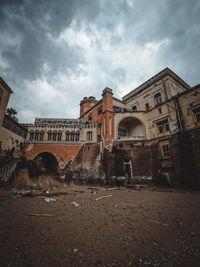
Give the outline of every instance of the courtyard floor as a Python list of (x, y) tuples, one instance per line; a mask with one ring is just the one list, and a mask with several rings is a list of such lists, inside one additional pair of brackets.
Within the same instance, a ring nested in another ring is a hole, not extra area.
[[(32, 196), (11, 196), (9, 190), (0, 189), (0, 266), (83, 266), (168, 266), (200, 266), (200, 192), (169, 189), (154, 188), (130, 189), (126, 188), (116, 189), (108, 188), (73, 185), (67, 188), (50, 190), (48, 195), (42, 191), (34, 191)], [(56, 201), (45, 202), (45, 196)], [(102, 196), (109, 196), (109, 197), (97, 200)]]

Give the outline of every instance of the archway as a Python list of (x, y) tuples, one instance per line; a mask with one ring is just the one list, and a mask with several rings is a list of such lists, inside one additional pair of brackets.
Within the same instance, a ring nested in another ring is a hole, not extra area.
[(40, 167), (45, 169), (46, 171), (46, 173), (56, 173), (58, 169), (58, 162), (55, 156), (50, 152), (42, 152), (40, 153), (33, 159), (37, 161), (37, 162)]
[(118, 130), (118, 138), (123, 139), (145, 139), (145, 129), (143, 123), (138, 119), (134, 117), (126, 117), (119, 123)]

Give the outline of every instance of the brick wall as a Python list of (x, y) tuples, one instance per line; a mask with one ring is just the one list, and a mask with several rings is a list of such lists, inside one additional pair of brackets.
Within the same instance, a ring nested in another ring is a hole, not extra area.
[(74, 160), (81, 148), (81, 145), (75, 145), (71, 146), (63, 145), (65, 146), (59, 145), (54, 145), (36, 144), (32, 144), (30, 145), (26, 145), (24, 149), (24, 154), (27, 158), (32, 160), (33, 159), (40, 153), (43, 152), (49, 152), (53, 154), (58, 159), (56, 160), (60, 161), (62, 157), (64, 160), (65, 161), (60, 163), (60, 167), (63, 168), (70, 160)]

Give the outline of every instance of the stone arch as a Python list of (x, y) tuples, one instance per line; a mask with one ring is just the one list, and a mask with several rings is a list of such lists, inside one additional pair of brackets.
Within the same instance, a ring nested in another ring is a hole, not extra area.
[[(123, 134), (124, 134), (124, 138), (131, 138), (146, 139), (146, 128), (144, 123), (140, 118), (133, 116), (128, 115), (123, 117), (118, 121), (118, 122), (116, 126), (117, 133), (116, 131), (117, 136), (115, 137), (123, 139)], [(120, 131), (121, 130), (122, 130), (121, 135), (122, 133), (122, 136), (120, 137)], [(124, 133), (123, 132), (124, 129)]]
[(57, 157), (54, 153), (47, 151), (43, 151), (34, 156), (33, 160), (37, 160), (39, 162), (40, 166), (45, 168), (48, 174), (49, 173), (53, 173), (57, 172), (59, 165), (59, 161)]

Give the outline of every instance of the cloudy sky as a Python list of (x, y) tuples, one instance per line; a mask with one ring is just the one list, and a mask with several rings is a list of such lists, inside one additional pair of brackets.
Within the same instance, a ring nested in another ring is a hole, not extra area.
[(177, 73), (183, 79), (192, 86), (200, 83), (200, 0), (41, 0), (0, 0), (0, 76), (4, 79), (14, 92), (8, 105), (17, 109), (20, 122), (33, 122), (35, 117), (78, 118), (80, 100), (85, 96), (94, 96), (100, 100), (102, 90), (107, 86), (112, 88), (116, 97), (120, 98), (133, 89), (167, 66)]

